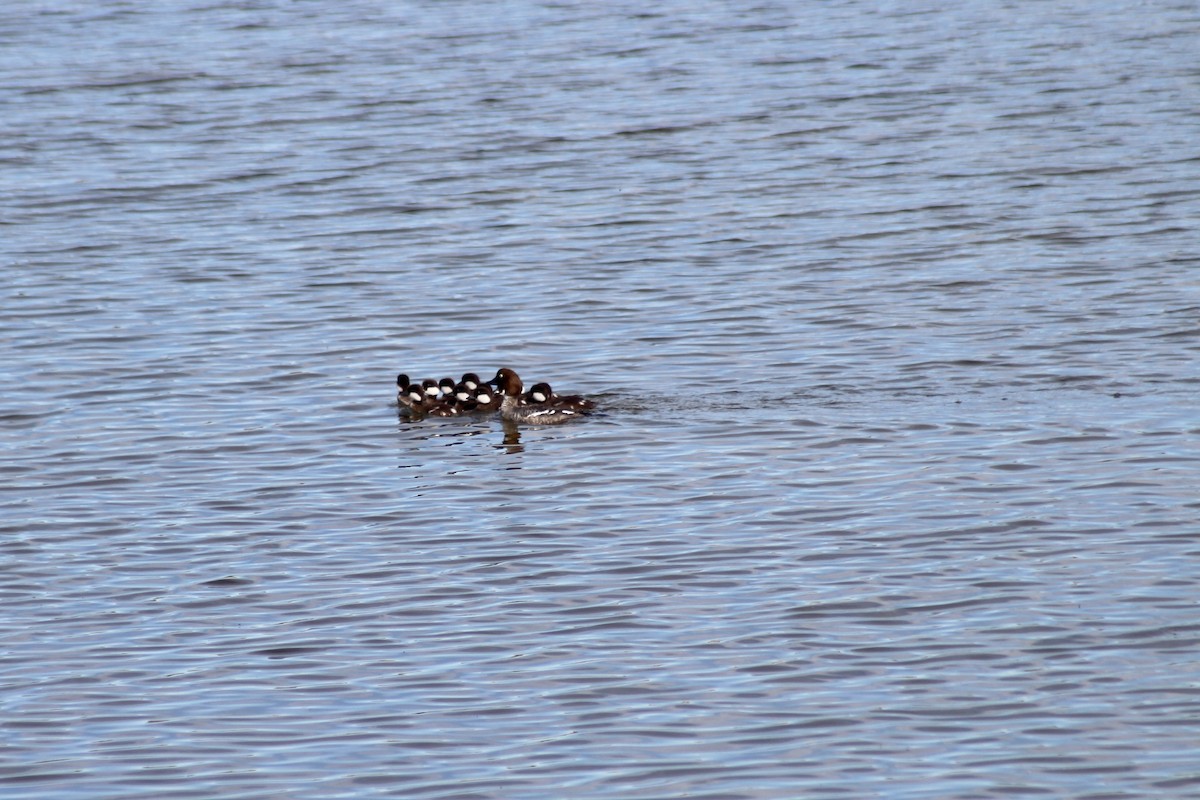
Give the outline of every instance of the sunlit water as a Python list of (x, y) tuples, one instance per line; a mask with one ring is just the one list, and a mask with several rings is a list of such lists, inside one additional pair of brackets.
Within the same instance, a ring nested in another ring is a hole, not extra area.
[[(1200, 15), (1191, 4), (932, 4), (880, 9), (870, 4), (351, 3), (38, 4), (0, 12), (3, 305), (0, 696), (0, 793), (7, 798), (832, 798), (1200, 798), (1200, 602), (1200, 265), (1195, 228), (1200, 215)], [(502, 367), (599, 399), (605, 413), (576, 425), (514, 428), (488, 419), (407, 421), (396, 412), (395, 373), (437, 377)]]

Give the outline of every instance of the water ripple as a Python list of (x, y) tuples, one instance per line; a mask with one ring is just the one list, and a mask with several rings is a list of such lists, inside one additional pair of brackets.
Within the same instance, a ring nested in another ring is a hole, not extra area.
[[(10, 188), (3, 224), (0, 551), (3, 556), (5, 798), (401, 797), (781, 798), (1200, 797), (1194, 765), (1197, 422), (1194, 77), (1195, 10), (1179, 5), (1097, 8), (1082, 16), (1029, 5), (1018, 18), (985, 4), (878, 12), (853, 3), (828, 9), (512, 5), (498, 22), (457, 4), (386, 8), (194, 3), (144, 10), (55, 8), (0, 18), (8, 104), (0, 153)], [(514, 428), (493, 419), (405, 420), (390, 398), (394, 373), (486, 372), (503, 364), (600, 401), (599, 416), (560, 428)]]

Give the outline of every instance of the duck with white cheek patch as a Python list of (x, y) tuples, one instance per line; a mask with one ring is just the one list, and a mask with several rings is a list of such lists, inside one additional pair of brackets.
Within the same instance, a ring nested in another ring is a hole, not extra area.
[(402, 373), (397, 376), (396, 382), (397, 388), (397, 402), (404, 407), (411, 407), (411, 400), (409, 397), (409, 390), (412, 384), (407, 374)]
[(557, 400), (547, 385), (543, 400), (530, 400), (523, 393), (523, 383), (515, 371), (507, 368), (501, 368), (489, 383), (495, 385), (502, 396), (500, 411), (502, 418), (515, 422), (534, 424), (559, 424), (580, 418), (594, 408), (594, 402), (579, 397), (561, 398)]
[(409, 388), (407, 407), (412, 418), (434, 417), (449, 417), (458, 416), (462, 411), (453, 403), (440, 400), (430, 395), (422, 388), (413, 384)]
[(543, 382), (534, 385), (523, 397), (526, 404), (563, 407), (583, 412), (592, 410), (595, 406), (595, 402), (577, 395), (563, 396), (555, 394), (549, 384)]

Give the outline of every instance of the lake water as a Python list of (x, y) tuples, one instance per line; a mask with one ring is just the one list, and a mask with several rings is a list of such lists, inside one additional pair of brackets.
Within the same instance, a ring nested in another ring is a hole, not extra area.
[[(319, 798), (732, 800), (742, 798), (1200, 798), (1200, 376), (1200, 13), (1192, 3), (754, 3), (178, 2), (81, 4), (50, 0), (0, 11), (1, 286), (0, 505), (0, 793), (6, 798)], [(393, 377), (490, 373), (500, 366), (599, 399), (605, 414), (562, 428), (506, 427), (494, 420), (405, 420), (396, 413)]]

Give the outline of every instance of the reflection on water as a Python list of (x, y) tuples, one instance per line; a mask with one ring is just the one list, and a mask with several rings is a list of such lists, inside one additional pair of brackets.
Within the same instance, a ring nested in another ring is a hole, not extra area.
[(512, 454), (523, 452), (520, 436), (520, 426), (514, 422), (509, 420), (501, 419), (500, 423), (503, 429), (504, 436), (502, 444), (504, 449), (507, 453)]
[(408, 443), (419, 443), (421, 438), (436, 439), (447, 437), (471, 437), (483, 435), (490, 441), (500, 442), (493, 447), (511, 453), (523, 452), (521, 441), (521, 425), (495, 415), (466, 415), (446, 418), (426, 417), (415, 417), (398, 408), (397, 417), (400, 429)]
[[(917, 9), (756, 7), (513, 5), (483, 22), (458, 4), (384, 7), (350, 3), (178, 4), (139, 10), (49, 7), (5, 21), (0, 66), (9, 95), (0, 146), (11, 201), (4, 212), (0, 520), (4, 608), (5, 798), (405, 797), (706, 797), (1197, 797), (1193, 738), (1200, 328), (1196, 327), (1195, 8), (1157, 2), (1068, 13), (1055, 4)], [(395, 369), (506, 363), (601, 401), (603, 413), (571, 425), (519, 427), (496, 418), (393, 419)]]

